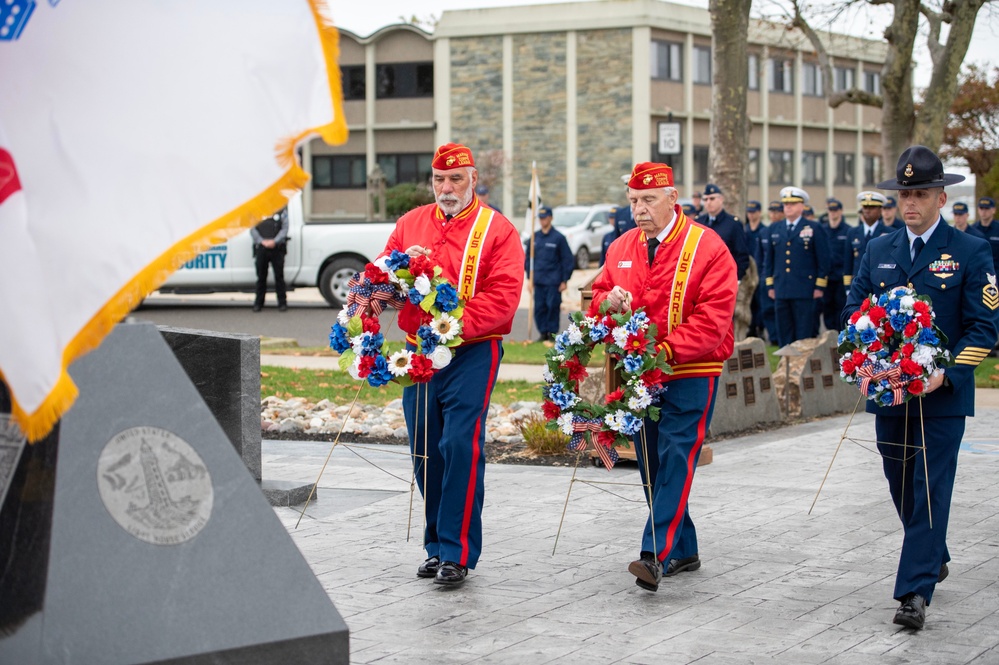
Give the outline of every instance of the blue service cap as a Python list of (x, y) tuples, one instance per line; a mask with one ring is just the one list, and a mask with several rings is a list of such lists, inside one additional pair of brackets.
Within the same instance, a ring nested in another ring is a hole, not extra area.
[(697, 208), (691, 203), (682, 203), (682, 209), (685, 215), (689, 217), (697, 217)]
[(890, 196), (885, 196), (885, 202), (883, 208), (891, 209), (897, 207), (897, 202), (895, 198)]
[(538, 209), (538, 217), (541, 218), (552, 217), (552, 208), (545, 206), (540, 206)]
[(969, 214), (969, 210), (968, 205), (962, 202), (958, 202), (953, 205), (952, 210), (953, 214)]
[(832, 211), (838, 211), (843, 209), (843, 205), (842, 202), (834, 198), (829, 198), (831, 199), (827, 199), (827, 210)]
[(977, 206), (980, 208), (996, 208), (996, 203), (994, 199), (990, 197), (983, 197), (978, 200)]
[(803, 210), (803, 216), (807, 217), (816, 215), (815, 214), (814, 209), (809, 205), (810, 206), (805, 206)]
[(768, 207), (768, 211), (773, 212), (783, 212), (783, 206), (781, 202), (776, 200), (770, 202)]
[(489, 194), (489, 188), (484, 185), (479, 184), (475, 189), (475, 193), (480, 196), (487, 195)]
[(746, 212), (761, 212), (762, 206), (760, 202), (753, 200), (749, 200), (746, 205)]
[(721, 195), (722, 191), (717, 185), (713, 184), (707, 184), (704, 190), (703, 195), (704, 196), (712, 195), (716, 194)]

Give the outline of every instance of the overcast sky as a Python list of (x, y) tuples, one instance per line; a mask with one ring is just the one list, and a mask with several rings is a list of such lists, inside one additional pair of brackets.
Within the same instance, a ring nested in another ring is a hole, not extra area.
[[(439, 18), (444, 10), (539, 4), (548, 4), (554, 0), (376, 0), (372, 2), (330, 2), (329, 6), (335, 23), (361, 36), (367, 36), (383, 26), (400, 22), (400, 17), (426, 19), (432, 16)], [(987, 5), (980, 13), (966, 62), (976, 62), (991, 66), (999, 62), (999, 49), (994, 48), (999, 34), (999, 13)], [(841, 19), (837, 24), (838, 29), (859, 36), (881, 39), (885, 25), (891, 16), (890, 9), (883, 8), (878, 15)], [(924, 87), (928, 84), (930, 74), (928, 53), (924, 41), (917, 41), (915, 84)], [(673, 0), (678, 3), (707, 8), (707, 0)], [(766, 6), (774, 6), (770, 0), (756, 3), (767, 11)]]

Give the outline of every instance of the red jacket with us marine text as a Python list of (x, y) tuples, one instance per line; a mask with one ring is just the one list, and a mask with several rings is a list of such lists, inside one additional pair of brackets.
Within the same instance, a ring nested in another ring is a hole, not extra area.
[[(436, 204), (425, 205), (408, 212), (399, 219), (382, 255), (389, 255), (394, 249), (403, 252), (416, 244), (430, 250), (429, 262), (442, 268), (442, 276), (457, 288), (461, 297), (463, 284), (475, 289), (464, 305), (461, 338), (467, 343), (500, 338), (511, 331), (514, 317), (520, 301), (524, 278), (524, 253), (517, 230), (507, 218), (490, 208), (483, 206), (474, 194), (471, 204), (448, 221)], [(421, 322), (422, 310), (408, 301), (398, 315), (399, 325), (413, 343)]]
[(734, 347), (733, 318), (738, 284), (735, 263), (726, 245), (714, 231), (693, 222), (676, 206), (676, 220), (666, 239), (659, 246), (652, 266), (648, 265), (647, 239), (640, 229), (631, 229), (610, 245), (603, 270), (593, 284), (593, 300), (588, 314), (597, 315), (601, 303), (616, 284), (632, 294), (631, 310), (642, 307), (658, 328), (657, 349), (663, 350), (673, 371), (669, 379), (720, 375), (724, 361), (730, 357)]

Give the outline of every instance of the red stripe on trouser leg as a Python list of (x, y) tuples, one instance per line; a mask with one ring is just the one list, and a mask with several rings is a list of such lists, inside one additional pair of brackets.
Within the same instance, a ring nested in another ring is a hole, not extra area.
[(493, 340), (489, 342), (491, 353), (490, 379), (485, 392), (482, 411), (477, 419), (471, 444), (472, 452), (471, 469), (466, 494), (463, 519), (460, 533), (461, 551), (461, 559), (458, 563), (463, 566), (467, 565), (469, 556), (468, 541), (468, 533), (474, 507), (477, 482), (477, 464), (482, 453), (479, 443), (482, 431), (486, 424), (485, 419), (488, 414), (490, 398), (498, 374), (497, 367), (499, 360), (499, 341)]
[(684, 485), (676, 511), (670, 523), (666, 536), (663, 550), (658, 555), (658, 559), (663, 560), (672, 551), (675, 534), (685, 514), (699, 451), (702, 445), (706, 432), (706, 423), (712, 407), (712, 400), (715, 383), (714, 379), (707, 382), (708, 392), (704, 410), (698, 422), (697, 437), (687, 459), (687, 471)]

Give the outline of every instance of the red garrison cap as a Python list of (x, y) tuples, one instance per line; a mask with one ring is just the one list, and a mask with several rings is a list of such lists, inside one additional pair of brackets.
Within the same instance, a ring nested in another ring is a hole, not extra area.
[(474, 161), (471, 150), (467, 147), (463, 145), (452, 143), (448, 143), (439, 147), (436, 152), (432, 161), (432, 168), (440, 170), (449, 170), (464, 167), (474, 167)]
[(670, 166), (660, 163), (644, 162), (635, 165), (628, 183), (629, 187), (635, 189), (648, 189), (670, 187), (674, 186), (673, 172)]

